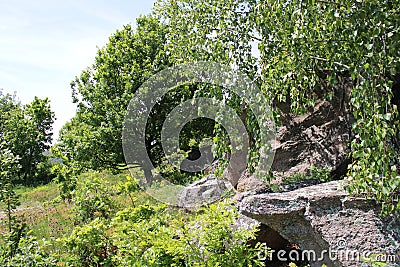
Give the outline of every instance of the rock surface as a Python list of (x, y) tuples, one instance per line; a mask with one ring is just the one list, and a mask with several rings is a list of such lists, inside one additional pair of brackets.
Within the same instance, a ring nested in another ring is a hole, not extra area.
[(323, 100), (323, 92), (319, 92), (318, 100), (315, 103), (314, 108), (310, 109), (303, 115), (297, 115), (290, 112), (290, 103), (276, 103), (276, 106), (281, 110), (282, 124), (277, 130), (276, 141), (272, 144), (276, 151), (272, 167), (274, 176), (282, 179), (297, 174), (307, 174), (311, 167), (323, 168), (331, 171), (333, 175), (338, 176), (345, 174), (349, 162), (347, 156), (349, 149), (348, 144), (352, 137), (351, 132), (351, 127), (354, 122), (354, 119), (348, 104), (349, 98), (349, 93), (345, 85), (343, 88), (335, 90), (331, 101)]
[[(347, 171), (347, 167), (350, 162), (348, 156), (350, 151), (349, 144), (352, 138), (351, 127), (354, 122), (354, 118), (349, 107), (349, 93), (344, 85), (343, 88), (335, 90), (331, 101), (324, 100), (322, 91), (320, 92), (313, 108), (308, 109), (306, 113), (302, 115), (294, 114), (290, 112), (290, 103), (275, 103), (277, 107), (281, 110), (281, 117), (282, 125), (277, 127), (276, 136), (276, 140), (272, 141), (272, 145), (275, 153), (271, 168), (273, 174), (276, 179), (275, 183), (279, 184), (285, 179), (294, 175), (310, 175), (310, 169), (313, 168), (323, 169), (330, 172), (333, 178), (338, 178), (344, 175)], [(258, 193), (267, 190), (266, 184), (245, 172), (243, 172), (236, 187), (239, 192), (254, 190)]]
[[(362, 262), (357, 256), (361, 257), (376, 254), (383, 254), (391, 257), (396, 254), (396, 263), (400, 265), (400, 219), (391, 217), (384, 219), (379, 216), (380, 207), (374, 202), (361, 198), (350, 197), (344, 190), (340, 189), (340, 180), (281, 193), (268, 193), (256, 195), (244, 195), (237, 197), (239, 210), (245, 215), (252, 218), (276, 231), (284, 238), (290, 242), (298, 245), (301, 250), (306, 253), (311, 266), (320, 266), (324, 263), (328, 266), (362, 266)], [(390, 266), (397, 266), (392, 262)]]
[(227, 181), (222, 180), (216, 178), (215, 174), (211, 174), (203, 178), (194, 182), (183, 189), (178, 195), (178, 207), (190, 208), (194, 207), (199, 206), (205, 203), (211, 203), (216, 201), (220, 199), (225, 195), (227, 191), (231, 190), (232, 188), (231, 184)]

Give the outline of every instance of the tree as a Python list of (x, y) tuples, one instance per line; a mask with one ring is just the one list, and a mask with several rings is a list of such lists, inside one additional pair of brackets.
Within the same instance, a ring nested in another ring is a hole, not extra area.
[(6, 148), (6, 145), (3, 141), (0, 145), (0, 202), (5, 203), (5, 212), (7, 216), (8, 224), (8, 229), (11, 233), (15, 219), (13, 215), (13, 211), (19, 204), (18, 195), (14, 192), (15, 183), (20, 166), (18, 162), (18, 157), (14, 156), (11, 151)]
[(19, 107), (19, 105), (15, 99), (15, 95), (13, 96), (9, 94), (4, 94), (2, 89), (0, 89), (0, 137), (0, 141), (3, 142), (4, 140), (4, 134), (7, 130), (5, 126), (7, 121), (9, 117), (10, 112), (14, 110)]
[[(326, 96), (345, 79), (351, 79), (351, 103), (356, 121), (353, 131), (356, 138), (351, 142), (351, 151), (352, 163), (349, 167), (350, 191), (356, 193), (362, 193), (381, 200), (386, 211), (400, 209), (399, 199), (400, 171), (400, 150), (399, 146), (400, 134), (397, 100), (392, 96), (399, 90), (395, 83), (399, 76), (400, 66), (399, 1), (358, 0), (354, 1), (295, 1), (227, 0), (222, 1), (208, 0), (199, 2), (191, 0), (159, 0), (157, 6), (157, 14), (170, 28), (168, 35), (168, 50), (173, 60), (184, 62), (196, 60), (218, 60), (237, 66), (248, 73), (256, 81), (271, 104), (275, 101), (289, 102), (292, 110), (300, 113), (314, 106), (317, 89), (323, 87), (327, 92)], [(275, 110), (277, 116), (280, 111)]]
[[(73, 95), (73, 100), (77, 105), (77, 115), (60, 130), (60, 137), (56, 149), (68, 159), (69, 163), (82, 170), (89, 169), (99, 170), (107, 168), (118, 169), (126, 167), (122, 146), (122, 130), (128, 105), (138, 89), (149, 77), (171, 64), (165, 51), (167, 27), (159, 23), (157, 19), (151, 16), (138, 18), (136, 30), (130, 25), (126, 25), (122, 30), (118, 30), (109, 38), (109, 42), (99, 50), (94, 63), (91, 67), (83, 71), (71, 84)], [(193, 97), (194, 91), (193, 86), (187, 85), (175, 88), (159, 101), (150, 115), (146, 131), (146, 147), (155, 165), (161, 164), (164, 156), (161, 145), (161, 129), (164, 121), (169, 112), (182, 101)], [(190, 150), (188, 135), (194, 133), (188, 129), (182, 144), (184, 149)], [(211, 132), (215, 124), (208, 122), (202, 126), (208, 129), (207, 133)], [(142, 167), (138, 161), (138, 166)]]
[(124, 26), (123, 30), (118, 30), (109, 38), (109, 42), (102, 48), (98, 52), (93, 65), (82, 72), (71, 84), (73, 100), (77, 105), (77, 114), (71, 121), (64, 126), (60, 133), (58, 149), (71, 160), (79, 163), (82, 169), (92, 169), (117, 168), (125, 166), (121, 142), (122, 130), (126, 109), (135, 92), (147, 78), (168, 64), (164, 50), (166, 27), (160, 24), (154, 17), (142, 17), (137, 20), (136, 30), (130, 25)]
[(51, 111), (49, 99), (40, 99), (35, 97), (33, 101), (27, 105), (23, 106), (9, 95), (4, 95), (0, 100), (0, 107), (2, 112), (1, 123), (1, 137), (6, 146), (13, 154), (18, 156), (21, 167), (17, 174), (19, 178), (19, 182), (32, 183), (36, 181), (40, 181), (43, 177), (37, 177), (40, 164), (48, 160), (43, 153), (49, 150), (52, 138), (52, 126), (54, 119), (54, 113)]

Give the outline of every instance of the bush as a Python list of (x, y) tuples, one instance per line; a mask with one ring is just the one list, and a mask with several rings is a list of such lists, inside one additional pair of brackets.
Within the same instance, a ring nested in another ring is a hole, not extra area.
[(37, 240), (34, 236), (30, 235), (32, 232), (26, 232), (24, 226), (16, 228), (10, 233), (0, 236), (1, 243), (0, 241), (0, 266), (27, 267), (40, 267), (57, 266), (57, 260), (47, 253), (45, 251), (45, 247), (48, 243), (44, 243), (44, 246), (40, 246)]
[(61, 162), (54, 163), (51, 169), (51, 172), (54, 177), (54, 181), (59, 184), (60, 194), (61, 199), (72, 199), (72, 192), (76, 189), (77, 183), (78, 178), (77, 177), (80, 172), (80, 170), (76, 167), (64, 156), (56, 149), (58, 148), (53, 147), (52, 150), (54, 157), (58, 157)]
[(133, 206), (134, 203), (134, 199), (136, 199), (132, 196), (132, 192), (133, 193), (140, 190), (140, 187), (137, 179), (133, 178), (129, 175), (126, 175), (125, 177), (126, 181), (124, 182), (118, 182), (117, 186), (116, 184), (116, 189), (118, 194), (123, 194), (129, 197)]
[(15, 221), (15, 216), (14, 218), (13, 212), (20, 203), (19, 201), (19, 197), (14, 190), (18, 172), (21, 167), (19, 163), (19, 157), (14, 155), (10, 150), (5, 147), (5, 142), (1, 142), (0, 145), (0, 204), (4, 205), (4, 211), (7, 217), (8, 225), (8, 231), (11, 232)]
[(213, 204), (199, 211), (199, 215), (188, 218), (181, 214), (167, 210), (165, 206), (152, 206), (144, 205), (119, 211), (111, 223), (114, 230), (112, 237), (114, 244), (117, 248), (117, 252), (113, 261), (121, 266), (253, 266), (259, 266), (263, 265), (256, 259), (257, 252), (265, 251), (263, 246), (259, 245), (254, 249), (249, 246), (248, 241), (254, 238), (256, 229), (234, 229), (234, 222), (238, 215), (235, 209), (226, 202), (218, 204)]
[(73, 256), (69, 260), (68, 264), (74, 266), (112, 266), (111, 260), (113, 253), (113, 248), (106, 233), (109, 226), (102, 220), (97, 218), (85, 225), (76, 227), (68, 238), (60, 239), (60, 240), (66, 247)]
[(75, 210), (77, 218), (81, 221), (84, 222), (98, 218), (102, 218), (106, 219), (110, 218), (116, 208), (116, 204), (112, 196), (112, 192), (111, 187), (107, 181), (103, 181), (95, 175), (97, 173), (90, 173), (85, 176), (83, 175), (80, 176), (82, 180), (78, 180), (76, 189), (73, 191), (72, 195), (73, 199), (72, 200), (75, 206)]
[(34, 177), (32, 183), (34, 184), (47, 183), (51, 182), (54, 177), (55, 179), (55, 174), (52, 172), (53, 166), (58, 163), (55, 163), (50, 157), (46, 157), (46, 160), (42, 161), (43, 162), (38, 163)]

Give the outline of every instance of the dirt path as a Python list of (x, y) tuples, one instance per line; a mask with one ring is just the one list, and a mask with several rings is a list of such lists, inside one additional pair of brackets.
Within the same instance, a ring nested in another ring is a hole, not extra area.
[[(12, 211), (14, 212), (12, 213), (19, 213), (24, 211), (40, 209), (44, 209), (43, 208), (40, 204), (40, 206), (28, 207), (18, 207)], [(5, 211), (0, 211), (0, 220), (2, 220), (6, 218), (7, 214)]]

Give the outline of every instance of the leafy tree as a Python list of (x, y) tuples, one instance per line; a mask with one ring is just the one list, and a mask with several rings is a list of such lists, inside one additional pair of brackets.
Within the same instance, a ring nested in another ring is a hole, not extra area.
[(6, 128), (6, 121), (8, 120), (10, 112), (13, 111), (19, 107), (19, 105), (15, 99), (15, 95), (13, 96), (9, 94), (4, 94), (2, 89), (0, 89), (0, 139), (3, 143), (5, 137), (4, 136), (5, 133), (7, 129)]
[(135, 92), (147, 78), (168, 64), (163, 48), (165, 43), (166, 27), (160, 24), (154, 17), (142, 17), (137, 20), (136, 30), (130, 25), (124, 26), (123, 30), (118, 30), (109, 38), (109, 42), (103, 48), (99, 49), (93, 65), (82, 72), (71, 84), (73, 95), (73, 100), (77, 105), (77, 115), (68, 123), (64, 126), (60, 133), (59, 148), (62, 153), (73, 161), (79, 162), (82, 168), (100, 169), (105, 168), (116, 168), (125, 166), (121, 143), (122, 129), (126, 109)]
[[(197, 178), (191, 173), (180, 172), (179, 168), (173, 166), (168, 162), (163, 150), (161, 136), (161, 132), (163, 124), (167, 117), (176, 106), (183, 102), (194, 98), (194, 94), (201, 88), (206, 89), (207, 85), (195, 84), (187, 84), (178, 86), (170, 91), (159, 101), (155, 105), (151, 111), (146, 128), (146, 145), (147, 151), (154, 166), (156, 166), (165, 178), (174, 183), (179, 184), (184, 184), (192, 181)], [(187, 122), (184, 126), (179, 134), (179, 149), (189, 160), (194, 160), (200, 157), (199, 147), (200, 143), (203, 139), (213, 137), (216, 124), (214, 121), (203, 117)], [(175, 155), (168, 155), (173, 157)]]
[(7, 216), (8, 224), (8, 229), (11, 233), (15, 219), (12, 213), (19, 204), (18, 196), (14, 190), (16, 177), (21, 166), (19, 165), (18, 161), (18, 157), (12, 154), (10, 150), (7, 149), (4, 142), (0, 144), (0, 202), (4, 203), (5, 211)]
[(4, 124), (5, 129), (4, 134), (4, 139), (7, 143), (7, 145), (12, 152), (20, 157), (21, 168), (18, 174), (21, 182), (28, 183), (35, 182), (36, 179), (40, 180), (43, 177), (36, 177), (39, 165), (39, 163), (46, 161), (47, 159), (44, 153), (49, 150), (52, 138), (52, 124), (54, 120), (54, 113), (51, 111), (48, 99), (40, 99), (36, 97), (30, 104), (23, 107), (19, 105), (8, 113), (8, 117)]
[[(130, 24), (117, 31), (109, 38), (109, 42), (99, 50), (94, 63), (91, 67), (83, 71), (71, 84), (73, 95), (73, 100), (78, 107), (76, 116), (61, 129), (59, 141), (55, 148), (73, 165), (81, 171), (87, 169), (100, 170), (106, 168), (120, 169), (126, 167), (122, 147), (122, 129), (128, 104), (144, 81), (160, 70), (170, 65), (170, 62), (164, 48), (166, 44), (167, 27), (163, 25), (154, 17), (142, 17), (137, 20), (136, 30)], [(150, 115), (146, 131), (146, 147), (155, 165), (162, 164), (164, 156), (161, 144), (161, 129), (164, 121), (169, 112), (182, 101), (192, 98), (195, 91), (194, 85), (185, 85), (174, 89), (158, 102)], [(191, 150), (195, 145), (189, 145), (190, 139), (200, 139), (211, 134), (215, 124), (204, 119), (202, 135), (193, 129), (198, 126), (186, 127), (183, 133), (182, 149)], [(142, 167), (138, 161), (138, 166)]]
[(24, 106), (17, 102), (15, 98), (8, 94), (4, 96), (0, 95), (0, 107), (1, 111), (0, 132), (1, 140), (5, 142), (5, 145), (13, 154), (18, 156), (21, 167), (17, 175), (19, 178), (19, 182), (32, 183), (48, 177), (38, 177), (38, 174), (47, 176), (43, 171), (39, 171), (40, 164), (48, 160), (44, 153), (49, 150), (52, 139), (52, 126), (54, 119), (54, 113), (51, 111), (49, 99), (39, 99), (36, 96), (32, 102)]
[[(351, 93), (350, 103), (356, 120), (353, 130), (355, 137), (351, 143), (351, 151), (352, 163), (349, 167), (350, 192), (363, 193), (382, 201), (385, 211), (399, 210), (400, 159), (400, 150), (399, 146), (400, 134), (398, 104), (399, 90), (395, 83), (399, 76), (400, 66), (399, 34), (400, 24), (399, 1), (358, 0), (354, 1), (296, 1), (226, 0), (222, 1), (210, 0), (203, 1), (183, 0), (160, 0), (157, 4), (157, 14), (170, 28), (168, 35), (168, 52), (174, 62), (184, 62), (196, 60), (215, 60), (238, 66), (257, 82), (270, 103), (277, 101), (289, 103), (292, 111), (300, 113), (313, 106), (317, 97), (317, 91), (323, 89), (327, 98), (339, 86), (348, 86)], [(279, 110), (275, 115), (279, 120)]]

